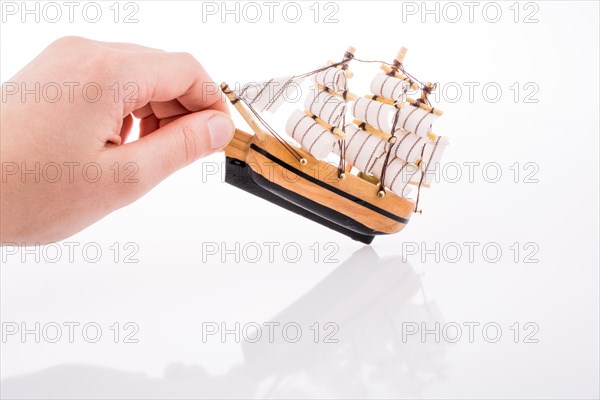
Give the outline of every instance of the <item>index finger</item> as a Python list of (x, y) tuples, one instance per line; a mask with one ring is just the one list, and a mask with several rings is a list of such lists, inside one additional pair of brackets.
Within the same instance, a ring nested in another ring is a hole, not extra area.
[(124, 102), (124, 116), (152, 101), (166, 101), (176, 99), (188, 110), (192, 112), (211, 109), (229, 113), (225, 99), (219, 87), (212, 79), (199, 62), (190, 53), (148, 52), (127, 53), (126, 72), (127, 79), (136, 84), (138, 91), (135, 104)]

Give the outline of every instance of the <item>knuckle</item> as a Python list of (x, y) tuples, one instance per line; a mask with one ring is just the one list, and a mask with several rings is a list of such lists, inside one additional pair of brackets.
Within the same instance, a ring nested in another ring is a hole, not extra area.
[(184, 152), (184, 158), (185, 166), (196, 160), (198, 154), (197, 137), (193, 129), (186, 124), (182, 124), (179, 130), (182, 143), (182, 148)]
[(181, 53), (176, 53), (177, 56), (182, 59), (182, 61), (189, 65), (191, 65), (197, 68), (201, 66), (200, 62), (190, 53), (186, 52), (179, 52)]
[(84, 43), (89, 42), (89, 40), (79, 36), (64, 36), (54, 41), (50, 46), (56, 47), (69, 46), (76, 45), (80, 45)]
[(59, 59), (71, 65), (72, 67), (77, 66), (75, 76), (82, 81), (88, 80), (94, 83), (103, 84), (105, 80), (108, 81), (122, 68), (124, 63), (118, 58), (118, 54), (98, 44), (92, 40), (77, 36), (67, 36), (59, 38), (55, 41), (47, 48), (55, 59)]

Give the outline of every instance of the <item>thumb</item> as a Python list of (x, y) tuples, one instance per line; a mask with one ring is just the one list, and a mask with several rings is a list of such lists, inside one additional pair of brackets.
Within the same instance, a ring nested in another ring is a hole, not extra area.
[(205, 110), (180, 117), (138, 140), (115, 149), (122, 152), (119, 157), (124, 162), (133, 162), (137, 164), (139, 179), (144, 192), (148, 190), (177, 170), (200, 158), (215, 152), (226, 146), (232, 139), (235, 129), (234, 125), (230, 117), (223, 112), (212, 110)]

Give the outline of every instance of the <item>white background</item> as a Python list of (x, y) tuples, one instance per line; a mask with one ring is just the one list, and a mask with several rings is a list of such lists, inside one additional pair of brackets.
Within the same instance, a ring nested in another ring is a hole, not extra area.
[[(195, 54), (216, 81), (245, 82), (304, 72), (341, 57), (347, 46), (356, 46), (358, 58), (391, 61), (400, 46), (408, 46), (407, 69), (422, 78), (450, 88), (437, 105), (445, 112), (435, 125), (434, 132), (451, 137), (444, 163), (498, 163), (503, 176), (496, 184), (484, 179), (480, 165), (470, 183), (466, 167), (459, 182), (442, 181), (422, 194), (423, 215), (415, 215), (404, 232), (376, 239), (369, 248), (221, 182), (220, 176), (206, 174), (207, 165), (221, 167), (222, 153), (177, 172), (143, 198), (67, 240), (81, 244), (98, 243), (104, 253), (98, 263), (86, 262), (78, 251), (72, 264), (65, 255), (57, 264), (6, 254), (1, 266), (1, 320), (33, 327), (35, 323), (96, 322), (104, 329), (101, 341), (88, 344), (77, 329), (73, 344), (64, 337), (56, 344), (12, 335), (1, 346), (2, 395), (7, 398), (104, 398), (291, 397), (598, 398), (598, 129), (598, 2), (497, 3), (503, 15), (493, 24), (494, 10), (478, 2), (471, 23), (465, 3), (457, 2), (463, 18), (452, 24), (455, 10), (438, 2), (440, 21), (430, 14), (421, 22), (422, 2), (410, 3), (418, 8), (416, 15), (407, 15), (407, 2), (341, 2), (321, 12), (315, 24), (312, 2), (299, 2), (303, 17), (295, 24), (284, 19), (279, 5), (270, 24), (262, 1), (263, 19), (258, 23), (220, 21), (220, 14), (203, 17), (202, 2), (136, 2), (138, 23), (123, 23), (124, 3), (116, 24), (110, 2), (99, 2), (104, 13), (98, 23), (88, 23), (77, 10), (72, 24), (65, 15), (57, 24), (9, 15), (1, 28), (1, 79), (7, 81), (54, 39), (71, 34), (107, 41), (122, 41)], [(295, 322), (303, 328), (300, 343), (288, 343), (277, 329), (274, 342), (249, 343), (229, 335), (223, 343), (217, 335), (202, 339), (203, 324), (211, 321), (232, 328), (236, 323)], [(265, 253), (258, 263), (203, 255), (203, 242), (223, 243), (230, 248), (257, 242)], [(434, 335), (402, 337), (403, 328), (423, 322), (427, 328), (461, 326), (463, 335), (455, 344), (449, 331), (436, 343)], [(353, 63), (352, 90), (363, 94), (379, 65)], [(432, 249), (438, 242), (441, 249), (457, 242), (464, 252), (459, 260), (406, 251), (411, 244)], [(111, 324), (137, 323), (139, 343), (113, 343)], [(110, 246), (117, 242), (121, 248), (130, 241), (137, 245), (136, 264), (125, 263), (121, 252), (115, 264)], [(498, 263), (487, 262), (480, 249), (487, 243), (496, 243), (503, 251)], [(487, 323), (499, 324), (503, 333), (497, 343), (489, 343), (480, 328)], [(279, 249), (289, 243), (303, 250), (299, 262), (287, 262)], [(336, 343), (323, 343), (323, 323), (337, 324)], [(481, 87), (490, 82), (503, 90), (497, 102), (485, 97)], [(319, 343), (313, 343), (311, 324), (321, 322)], [(479, 242), (471, 263), (464, 242)], [(280, 243), (271, 261), (264, 242)], [(526, 184), (526, 162), (539, 167)], [(467, 322), (480, 323), (470, 343)], [(324, 16), (335, 9), (337, 23), (323, 23)], [(274, 126), (283, 127), (285, 115), (271, 116)], [(471, 99), (465, 82), (478, 83)], [(534, 327), (537, 343), (524, 343)], [(515, 183), (513, 164), (518, 162), (521, 173)], [(535, 264), (523, 262), (533, 248)], [(516, 259), (511, 247), (516, 241), (521, 249)], [(463, 88), (457, 100), (451, 85)], [(327, 261), (325, 245), (336, 254)], [(517, 81), (520, 95), (509, 88)], [(314, 243), (321, 250), (314, 261)], [(515, 322), (520, 334), (515, 344)]]

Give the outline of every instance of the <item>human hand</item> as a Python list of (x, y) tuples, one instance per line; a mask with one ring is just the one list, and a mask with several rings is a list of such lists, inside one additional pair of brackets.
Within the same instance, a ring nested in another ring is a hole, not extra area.
[[(36, 244), (61, 240), (79, 231), (113, 211), (134, 201), (176, 170), (227, 145), (233, 135), (234, 127), (220, 93), (200, 64), (190, 54), (172, 53), (131, 44), (99, 42), (75, 37), (66, 37), (54, 42), (29, 64), (2, 86), (0, 149), (2, 172), (0, 187), (0, 243)], [(124, 144), (134, 123), (133, 115), (140, 120), (140, 139)]]

